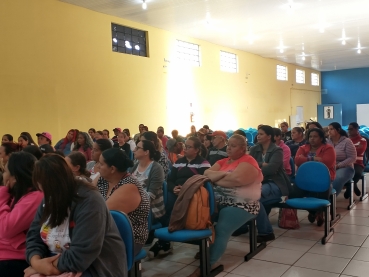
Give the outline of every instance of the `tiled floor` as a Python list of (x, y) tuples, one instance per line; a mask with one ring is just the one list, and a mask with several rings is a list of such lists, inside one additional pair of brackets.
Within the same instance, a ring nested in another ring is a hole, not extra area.
[[(239, 277), (243, 276), (254, 277), (337, 277), (347, 277), (352, 276), (369, 277), (369, 199), (359, 203), (350, 211), (346, 210), (348, 200), (343, 199), (343, 194), (339, 196), (337, 204), (341, 219), (334, 227), (335, 233), (326, 245), (321, 245), (320, 240), (323, 234), (323, 228), (307, 222), (307, 211), (298, 211), (300, 230), (285, 230), (277, 227), (277, 210), (272, 211), (270, 218), (277, 238), (249, 262), (244, 262), (243, 257), (249, 250), (248, 235), (230, 238), (226, 252), (219, 262), (224, 265), (224, 271), (216, 276)], [(173, 253), (158, 259), (147, 260), (142, 263), (144, 277), (162, 277), (166, 276), (185, 277), (192, 273), (200, 263), (193, 258), (198, 249), (189, 244), (175, 244)], [(366, 180), (369, 181), (369, 175)]]

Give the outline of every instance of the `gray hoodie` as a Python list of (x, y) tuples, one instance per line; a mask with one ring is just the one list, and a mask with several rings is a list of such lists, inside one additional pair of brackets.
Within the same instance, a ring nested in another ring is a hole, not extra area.
[[(70, 221), (74, 221), (74, 227), (70, 227), (69, 232), (71, 241), (70, 248), (61, 254), (57, 267), (62, 272), (85, 272), (87, 269), (93, 277), (105, 277), (128, 276), (127, 261), (125, 246), (120, 236), (119, 232), (102, 196), (98, 191), (85, 186), (80, 186), (78, 190), (78, 195), (82, 198), (77, 202), (73, 202)], [(35, 216), (27, 235), (26, 246), (26, 257), (28, 264), (32, 256), (38, 255), (42, 258), (49, 256), (50, 252), (47, 246), (40, 237), (41, 219), (44, 206), (43, 200)]]

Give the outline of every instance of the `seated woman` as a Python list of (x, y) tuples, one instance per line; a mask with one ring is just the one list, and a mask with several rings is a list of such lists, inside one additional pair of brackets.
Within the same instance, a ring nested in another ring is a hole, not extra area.
[[(126, 252), (124, 243), (121, 238), (116, 225), (104, 201), (96, 188), (81, 180), (76, 179), (63, 157), (56, 154), (49, 154), (37, 161), (33, 174), (33, 183), (38, 185), (44, 193), (44, 200), (39, 207), (31, 226), (27, 234), (26, 251), (26, 259), (31, 266), (25, 270), (25, 277), (37, 273), (45, 275), (58, 275), (65, 272), (81, 273), (85, 276), (97, 277), (102, 276), (127, 276)], [(91, 228), (95, 225), (99, 228)]]
[(283, 168), (284, 168), (287, 175), (291, 175), (292, 174), (291, 163), (290, 165), (291, 152), (290, 148), (287, 146), (285, 144), (282, 138), (282, 133), (280, 129), (278, 128), (273, 128), (274, 133), (275, 145), (276, 145), (281, 148), (282, 148), (283, 152)]
[(70, 129), (72, 130), (69, 130), (65, 138), (61, 139), (54, 147), (56, 151), (60, 151), (64, 153), (65, 156), (67, 156), (73, 149), (75, 145), (76, 141), (78, 137), (78, 130), (74, 129)]
[(0, 147), (0, 186), (2, 183), (2, 175), (4, 171), (5, 166), (9, 159), (12, 153), (20, 151), (21, 149), (20, 145), (12, 142), (4, 142), (6, 143), (2, 143)]
[(43, 198), (43, 193), (36, 188), (32, 182), (32, 173), (36, 159), (32, 154), (22, 152), (12, 154), (5, 167), (4, 178), (4, 186), (0, 186), (0, 271), (0, 275), (6, 277), (24, 277), (24, 270), (29, 266), (25, 259), (26, 243), (26, 234), (32, 222), (38, 208)]
[(161, 156), (158, 162), (163, 168), (165, 176), (166, 178), (169, 172), (169, 161), (166, 154), (156, 133), (151, 131), (146, 131), (148, 132), (144, 132), (140, 137), (140, 141), (144, 140), (148, 140), (154, 143), (155, 149), (160, 152)]
[(127, 136), (125, 133), (121, 132), (120, 131), (117, 135), (117, 142), (115, 142), (113, 146), (114, 148), (118, 148), (122, 150), (124, 150), (128, 157), (131, 157), (131, 151), (130, 146), (125, 140)]
[(27, 137), (30, 144), (31, 145), (37, 145), (33, 139), (29, 132), (23, 132), (19, 135), (21, 136), (25, 136)]
[(160, 164), (157, 162), (160, 158), (160, 152), (156, 151), (154, 144), (150, 141), (145, 140), (139, 142), (134, 152), (134, 158), (139, 161), (130, 169), (131, 174), (138, 180), (143, 187), (148, 193), (150, 197), (151, 207), (152, 213), (155, 218), (161, 218), (165, 213), (165, 211), (162, 186), (165, 179), (164, 175), (164, 171)]
[(35, 159), (39, 160), (41, 157), (42, 159), (43, 154), (38, 146), (34, 145), (30, 145), (26, 147), (23, 150), (23, 152), (26, 152), (31, 154), (37, 158)]
[(290, 149), (292, 158), (295, 158), (296, 153), (299, 147), (305, 144), (306, 144), (306, 140), (305, 140), (302, 128), (298, 127), (294, 127), (291, 132), (291, 135), (292, 139), (286, 142), (286, 144)]
[(109, 140), (105, 139), (97, 139), (93, 144), (92, 153), (91, 151), (92, 161), (88, 162), (86, 168), (90, 173), (91, 173), (90, 178), (97, 181), (99, 176), (100, 176), (99, 171), (99, 160), (102, 153), (104, 151), (108, 149), (112, 148), (112, 146)]
[(317, 128), (319, 129), (323, 129), (323, 128), (319, 122), (308, 122), (306, 126), (307, 131), (308, 130)]
[(355, 173), (353, 178), (354, 184), (354, 191), (357, 196), (361, 196), (361, 192), (357, 186), (358, 181), (362, 178), (362, 174), (364, 170), (364, 158), (365, 152), (367, 149), (367, 142), (366, 138), (362, 137), (359, 132), (360, 127), (359, 127), (358, 123), (354, 122), (352, 122), (351, 124), (350, 122), (348, 129), (349, 137), (353, 143), (355, 147), (357, 154), (357, 159), (354, 163), (354, 167)]
[[(347, 182), (350, 187), (350, 181), (353, 177), (355, 172), (353, 163), (354, 164), (357, 158), (356, 150), (354, 145), (352, 141), (347, 137), (347, 133), (342, 129), (341, 125), (337, 122), (334, 122), (328, 125), (329, 138), (330, 137), (327, 141), (327, 143), (333, 146), (336, 153), (336, 176), (333, 182), (333, 187), (336, 191), (338, 196)], [(344, 195), (346, 199), (350, 197), (351, 188), (347, 188)]]
[(73, 149), (73, 151), (78, 151), (84, 154), (88, 163), (90, 161), (92, 160), (92, 156), (91, 151), (92, 153), (93, 144), (92, 140), (88, 133), (84, 132), (79, 132), (77, 140)]
[[(324, 135), (324, 130), (317, 128), (309, 129), (307, 133), (309, 138), (309, 143), (302, 146), (298, 149), (295, 159), (295, 164), (299, 167), (304, 163), (310, 161), (314, 161), (321, 162), (325, 164), (329, 170), (330, 175), (332, 182), (335, 178), (336, 173), (335, 170), (336, 158), (336, 154), (333, 147), (326, 143), (326, 139)], [(300, 189), (297, 186), (293, 186), (289, 198), (315, 197), (317, 198), (329, 200), (331, 188), (326, 191), (319, 193), (313, 193), (305, 191)], [(312, 223), (317, 219), (317, 225), (321, 226), (324, 221), (323, 212), (317, 213), (309, 211), (308, 219)]]
[[(244, 137), (236, 134), (229, 139), (227, 149), (228, 158), (217, 161), (213, 166), (205, 171), (204, 175), (208, 177), (215, 185), (214, 189), (217, 200), (219, 204), (219, 215), (217, 223), (215, 226), (215, 234), (216, 238), (213, 244), (210, 245), (210, 265), (214, 265), (219, 260), (226, 250), (228, 241), (234, 232), (248, 221), (258, 214), (260, 208), (259, 199), (261, 195), (261, 183), (263, 176), (257, 162), (254, 158), (246, 154), (247, 143)], [(198, 268), (190, 277), (201, 276)]]
[(2, 139), (2, 143), (12, 143), (13, 141), (13, 136), (9, 134), (4, 134), (6, 135), (3, 135)]
[(68, 165), (71, 169), (73, 173), (73, 174), (77, 179), (81, 179), (89, 183), (93, 182), (92, 181), (90, 177), (91, 173), (86, 169), (86, 160), (85, 155), (80, 152), (73, 151), (75, 152), (70, 153), (65, 159)]
[(150, 203), (149, 196), (136, 178), (132, 177), (130, 173), (127, 172), (127, 169), (133, 166), (133, 161), (121, 150), (114, 148), (103, 151), (100, 157), (100, 173), (101, 177), (98, 179), (97, 186), (101, 194), (105, 199), (107, 207), (111, 210), (118, 210), (127, 214), (130, 219), (132, 224), (135, 242), (135, 256), (139, 253), (146, 241), (148, 236), (148, 219), (150, 208)]
[(257, 222), (258, 234), (258, 242), (262, 242), (276, 239), (275, 238), (272, 226), (269, 221), (268, 216), (270, 209), (269, 205), (280, 201), (282, 196), (288, 196), (291, 186), (290, 180), (283, 168), (283, 150), (275, 145), (273, 128), (267, 125), (263, 125), (258, 128), (258, 134), (257, 136), (258, 144), (250, 148), (250, 154), (257, 162), (263, 174), (264, 178), (262, 182), (262, 187), (260, 203), (260, 211), (256, 220)]
[(23, 149), (29, 145), (31, 145), (31, 142), (29, 141), (27, 136), (23, 135), (22, 135), (20, 136), (19, 136), (18, 140), (18, 144), (19, 144), (21, 149)]
[[(173, 166), (171, 173), (168, 178), (167, 185), (168, 198), (165, 206), (166, 212), (161, 221), (161, 222), (165, 227), (169, 225), (169, 222), (173, 207), (179, 193), (183, 184), (191, 177), (198, 174), (203, 175), (206, 169), (210, 168), (210, 163), (200, 156), (201, 146), (201, 141), (195, 137), (191, 137), (186, 140), (185, 144), (184, 153), (184, 157), (178, 159)], [(161, 255), (166, 254), (172, 251), (173, 247), (170, 242), (166, 241), (158, 240), (150, 249), (148, 252), (148, 256), (152, 258), (160, 254)]]

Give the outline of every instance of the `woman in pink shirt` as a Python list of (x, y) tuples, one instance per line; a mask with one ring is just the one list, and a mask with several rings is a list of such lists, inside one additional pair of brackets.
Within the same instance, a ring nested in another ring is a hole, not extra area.
[(287, 175), (291, 175), (292, 173), (290, 162), (291, 155), (291, 151), (289, 147), (286, 145), (285, 144), (282, 138), (282, 131), (278, 128), (273, 128), (274, 132), (275, 145), (276, 145), (281, 148), (282, 148), (283, 152), (283, 167)]
[(33, 186), (32, 179), (32, 173), (36, 158), (28, 152), (18, 152), (11, 155), (8, 162), (5, 167), (4, 176), (4, 186), (0, 186), (0, 275), (4, 277), (24, 277), (24, 270), (29, 266), (25, 260), (26, 240), (26, 234), (34, 218), (37, 209), (41, 202), (43, 197), (43, 193), (39, 191)]
[(74, 148), (73, 151), (78, 151), (84, 154), (88, 163), (90, 161), (92, 160), (92, 152), (93, 142), (91, 138), (88, 133), (84, 132), (79, 132), (77, 140), (77, 143), (76, 143)]

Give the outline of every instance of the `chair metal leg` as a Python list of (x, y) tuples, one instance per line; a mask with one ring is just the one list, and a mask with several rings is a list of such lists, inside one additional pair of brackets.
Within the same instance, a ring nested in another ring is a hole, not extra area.
[(138, 261), (134, 263), (134, 276), (137, 277), (141, 277), (142, 274), (141, 269), (142, 271), (142, 266), (141, 261)]
[(321, 240), (321, 243), (324, 245), (330, 238), (333, 234), (334, 232), (334, 228), (331, 228), (330, 223), (329, 217), (330, 211), (330, 206), (327, 206), (324, 211), (324, 218), (325, 222), (324, 229), (324, 236)]
[(364, 171), (361, 178), (362, 184), (362, 188), (360, 200), (361, 201), (365, 200), (368, 196), (368, 194), (366, 190), (366, 174)]
[(210, 261), (209, 246), (209, 240), (207, 239), (202, 239), (200, 242), (200, 266), (201, 276), (204, 277), (211, 277), (215, 276), (224, 270), (224, 266), (220, 265), (212, 270), (211, 269)]
[(254, 219), (249, 222), (249, 235), (250, 251), (244, 258), (245, 261), (248, 261), (252, 259), (252, 258), (266, 247), (266, 242), (260, 243), (261, 244), (257, 245), (257, 237), (256, 224), (256, 220)]
[(347, 208), (347, 210), (351, 210), (356, 204), (356, 201), (354, 199), (354, 185), (353, 180), (351, 180), (350, 185), (350, 189), (351, 191), (349, 200), (349, 204)]
[(331, 219), (331, 226), (332, 226), (339, 221), (338, 220), (342, 217), (341, 216), (340, 214), (337, 214), (336, 207), (336, 193), (332, 193), (330, 197), (331, 203), (330, 209)]

